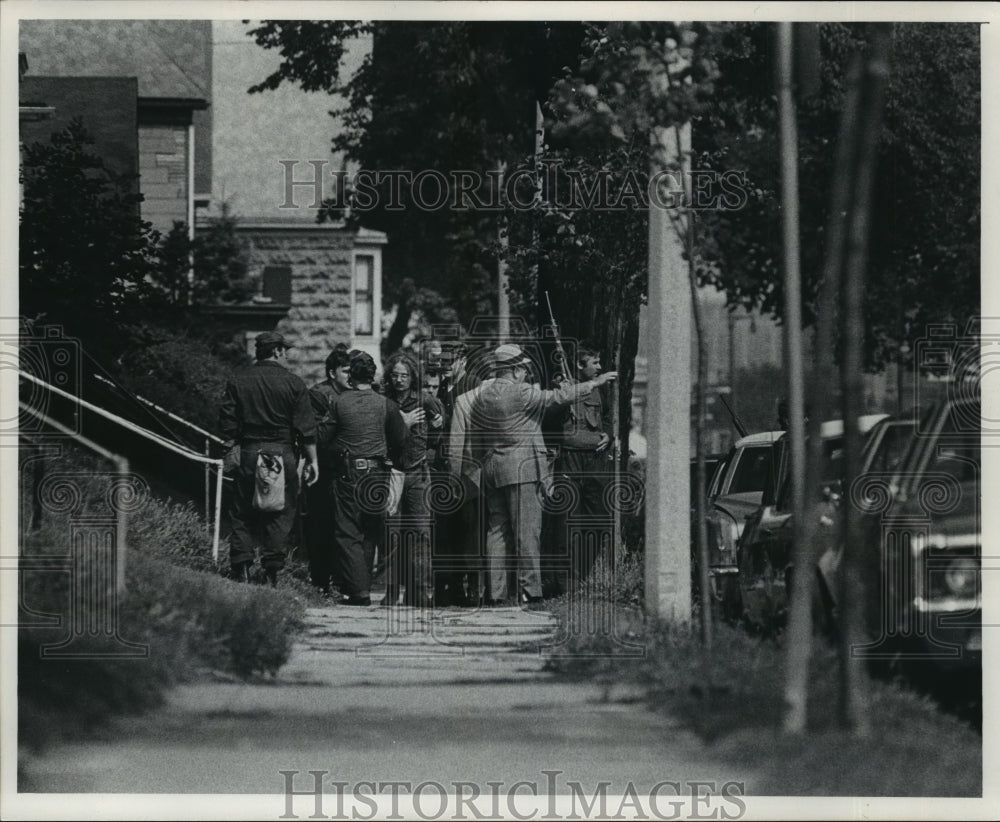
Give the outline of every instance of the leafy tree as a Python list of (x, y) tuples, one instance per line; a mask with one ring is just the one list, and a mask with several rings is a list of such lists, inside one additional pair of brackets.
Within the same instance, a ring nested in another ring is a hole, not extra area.
[[(963, 323), (979, 311), (980, 174), (978, 160), (980, 149), (979, 31), (974, 24), (897, 24), (892, 27), (890, 73), (885, 122), (880, 132), (866, 304), (866, 364), (876, 369), (897, 358), (902, 342), (912, 346), (930, 323), (952, 321)], [(751, 197), (741, 211), (705, 213), (700, 242), (703, 279), (725, 290), (731, 303), (758, 307), (780, 317), (784, 298), (781, 266), (777, 113), (770, 82), (770, 32), (765, 24), (732, 24), (722, 30), (716, 104), (694, 122), (695, 140), (700, 151), (695, 161), (706, 167), (746, 170)], [(838, 120), (843, 102), (847, 59), (864, 44), (864, 27), (831, 23), (820, 25), (821, 56), (819, 93), (801, 102), (799, 111), (800, 191), (804, 321), (812, 324), (822, 263)]]
[(78, 118), (48, 141), (25, 146), (22, 167), (23, 199), (20, 215), (20, 313), (37, 325), (60, 324), (70, 336), (78, 337), (91, 358), (88, 368), (103, 368), (125, 386), (208, 428), (214, 427), (214, 407), (227, 371), (246, 355), (224, 332), (210, 328), (189, 304), (191, 255), (199, 276), (195, 281), (194, 297), (205, 302), (246, 299), (253, 290), (235, 234), (235, 220), (226, 211), (191, 245), (186, 224), (178, 223), (163, 237), (139, 216), (141, 199), (135, 177), (111, 172), (92, 148), (94, 142)]
[(220, 216), (210, 218), (205, 227), (199, 230), (192, 242), (187, 225), (181, 221), (175, 221), (172, 228), (156, 247), (157, 263), (153, 276), (153, 286), (169, 305), (179, 307), (191, 304), (239, 303), (249, 300), (258, 290), (258, 279), (249, 275), (245, 250), (236, 232), (238, 220), (231, 212), (227, 204), (223, 204)]
[[(484, 178), (505, 163), (512, 168), (533, 146), (536, 100), (543, 100), (565, 59), (574, 58), (579, 40), (579, 25), (548, 26), (542, 22), (502, 23), (381, 21), (376, 23), (271, 21), (250, 32), (260, 46), (280, 50), (283, 60), (276, 72), (250, 90), (254, 92), (276, 87), (282, 81), (296, 82), (304, 89), (345, 95), (347, 107), (335, 113), (343, 118), (344, 129), (332, 138), (333, 147), (366, 168), (442, 172), (448, 181), (447, 202), (455, 200), (453, 171), (470, 170)], [(490, 210), (414, 207), (415, 195), (403, 181), (400, 192), (404, 209), (390, 209), (389, 183), (380, 188), (376, 208), (352, 216), (390, 235), (385, 264), (385, 302), (399, 307), (385, 344), (389, 350), (399, 346), (415, 309), (431, 321), (465, 321), (496, 310), (496, 290), (498, 214)], [(373, 48), (354, 77), (341, 77), (341, 61), (350, 38), (371, 34)], [(485, 187), (475, 191), (482, 201), (489, 197)]]
[(29, 317), (44, 316), (46, 322), (61, 322), (71, 333), (86, 337), (107, 337), (127, 319), (132, 319), (151, 295), (148, 278), (156, 266), (154, 247), (159, 235), (141, 218), (135, 177), (113, 173), (91, 149), (94, 141), (77, 118), (48, 142), (25, 145), (21, 173), (24, 194), (20, 212), (20, 312)]

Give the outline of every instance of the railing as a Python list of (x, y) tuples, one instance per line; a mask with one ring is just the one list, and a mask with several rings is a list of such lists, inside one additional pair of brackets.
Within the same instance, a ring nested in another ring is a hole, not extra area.
[[(73, 431), (37, 409), (32, 408), (20, 399), (19, 404), (22, 410), (34, 415), (46, 424), (71, 437), (85, 447), (111, 462), (115, 465), (119, 477), (125, 478), (129, 471), (129, 463), (126, 457), (114, 453), (93, 442), (83, 435)], [(116, 506), (116, 541), (116, 590), (120, 594), (125, 592), (125, 572), (128, 518), (128, 514), (125, 506)]]
[[(28, 373), (19, 370), (20, 377), (40, 386), (57, 395), (71, 400), (80, 406), (146, 439), (188, 459), (205, 465), (206, 489), (210, 483), (210, 472), (213, 465), (217, 472), (215, 507), (212, 525), (212, 555), (214, 563), (218, 563), (223, 480), (223, 460), (200, 454), (108, 411), (73, 394), (58, 388)], [(51, 420), (39, 410), (25, 405), (22, 401), (21, 406), (27, 411), (36, 415), (62, 432), (83, 442), (86, 438)], [(176, 419), (206, 436), (206, 452), (208, 449), (208, 438), (222, 442), (213, 435), (180, 418)], [(102, 448), (103, 453), (110, 459), (121, 459)], [(101, 447), (87, 440), (88, 447)]]
[[(210, 456), (212, 442), (222, 447), (226, 445), (225, 441), (219, 437), (172, 412), (137, 393), (125, 392), (131, 397), (193, 431), (204, 438), (204, 456)], [(206, 520), (210, 520), (209, 513), (211, 505), (210, 494), (210, 467), (207, 463), (204, 468), (205, 476), (204, 489), (205, 493), (204, 502), (204, 508)], [(116, 390), (123, 390), (115, 382), (99, 374), (94, 373), (94, 378)]]

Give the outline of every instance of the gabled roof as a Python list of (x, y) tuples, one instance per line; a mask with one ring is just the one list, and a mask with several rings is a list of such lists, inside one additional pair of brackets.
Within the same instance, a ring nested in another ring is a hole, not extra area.
[(25, 20), (20, 23), (19, 50), (27, 56), (29, 75), (75, 77), (110, 76), (137, 77), (139, 98), (165, 98), (209, 101), (211, 97), (211, 20)]

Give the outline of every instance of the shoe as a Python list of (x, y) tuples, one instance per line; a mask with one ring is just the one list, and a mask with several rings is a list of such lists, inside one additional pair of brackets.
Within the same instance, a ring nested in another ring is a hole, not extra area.
[(342, 604), (350, 606), (358, 606), (367, 607), (372, 605), (372, 601), (370, 596), (365, 596), (361, 597), (352, 595), (343, 600)]

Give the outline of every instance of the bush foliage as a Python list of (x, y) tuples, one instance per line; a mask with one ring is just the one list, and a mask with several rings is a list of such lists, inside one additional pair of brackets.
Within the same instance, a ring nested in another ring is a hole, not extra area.
[[(277, 589), (236, 584), (218, 575), (211, 557), (211, 540), (206, 528), (191, 506), (151, 499), (129, 518), (125, 593), (117, 602), (117, 618), (110, 626), (100, 607), (114, 601), (104, 594), (114, 582), (107, 570), (89, 562), (74, 580), (69, 572), (21, 570), (21, 623), (18, 635), (20, 744), (37, 748), (51, 739), (92, 729), (114, 713), (140, 712), (160, 704), (168, 687), (212, 671), (244, 678), (274, 675), (287, 660), (303, 614), (303, 600), (284, 583)], [(23, 557), (65, 555), (70, 551), (70, 513), (110, 519), (112, 513), (106, 500), (108, 479), (98, 459), (75, 455), (59, 461), (59, 471), (72, 475), (76, 496), (74, 513), (49, 509), (32, 530), (22, 530), (21, 543)], [(43, 647), (65, 642), (69, 636), (75, 659), (43, 656)], [(136, 657), (108, 656), (108, 650), (140, 652)], [(82, 607), (72, 608), (84, 592), (92, 592)], [(43, 614), (48, 625), (38, 625)], [(79, 630), (81, 625), (98, 630)]]
[[(982, 789), (982, 738), (958, 717), (941, 713), (934, 702), (899, 682), (873, 681), (871, 712), (873, 731), (871, 739), (857, 739), (837, 724), (837, 667), (834, 649), (820, 648), (814, 656), (810, 678), (810, 720), (808, 733), (800, 736), (782, 734), (785, 649), (773, 640), (753, 638), (728, 625), (717, 625), (712, 649), (707, 651), (693, 631), (646, 618), (640, 609), (616, 606), (612, 634), (596, 625), (574, 624), (560, 653), (549, 659), (548, 668), (563, 677), (598, 681), (610, 692), (615, 687), (640, 687), (650, 708), (667, 713), (706, 742), (707, 754), (753, 771), (757, 795), (978, 796)], [(605, 617), (606, 608), (578, 605), (562, 614), (563, 621)]]

